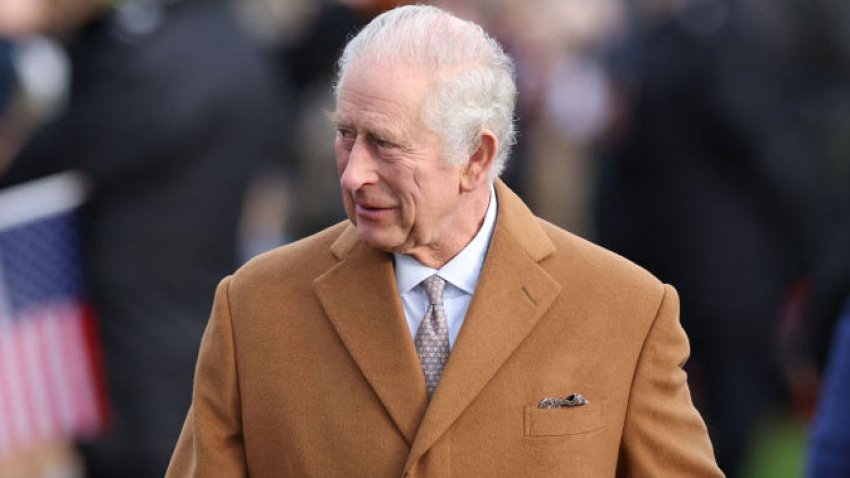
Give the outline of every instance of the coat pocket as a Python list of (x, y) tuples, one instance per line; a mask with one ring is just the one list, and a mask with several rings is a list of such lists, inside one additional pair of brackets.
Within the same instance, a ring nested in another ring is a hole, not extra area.
[(524, 408), (524, 436), (550, 436), (573, 435), (588, 433), (604, 428), (605, 424), (604, 417), (604, 400), (595, 400), (585, 405), (565, 408), (541, 409), (536, 406), (528, 406)]

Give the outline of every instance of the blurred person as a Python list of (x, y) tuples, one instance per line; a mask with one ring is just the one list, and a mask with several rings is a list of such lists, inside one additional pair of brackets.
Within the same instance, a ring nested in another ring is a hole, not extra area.
[(303, 15), (297, 35), (284, 38), (276, 44), (275, 54), (278, 65), (288, 71), (295, 91), (293, 133), (300, 141), (288, 144), (288, 168), (292, 175), (298, 177), (298, 181), (290, 183), (292, 201), (299, 207), (291, 208), (286, 225), (288, 233), (294, 238), (300, 238), (333, 224), (345, 215), (334, 180), (334, 164), (330, 161), (317, 161), (317, 158), (327, 158), (333, 154), (326, 137), (334, 132), (327, 121), (325, 113), (333, 107), (330, 91), (330, 80), (334, 71), (334, 60), (344, 46), (350, 32), (362, 28), (374, 14), (372, 8), (379, 8), (381, 2), (359, 2), (365, 5), (352, 5), (338, 0), (306, 1), (295, 2), (309, 5), (309, 12)]
[(95, 325), (82, 279), (78, 219), (79, 206), (85, 198), (85, 185), (73, 173), (63, 173), (15, 187), (0, 188), (0, 476), (7, 478), (39, 478), (53, 476), (82, 477), (79, 457), (73, 452), (73, 439), (95, 436), (103, 431), (105, 423), (100, 365), (97, 359), (97, 342), (91, 334)]
[(9, 127), (7, 124), (10, 106), (17, 86), (17, 76), (14, 67), (12, 58), (13, 44), (7, 39), (0, 37), (0, 172), (4, 169), (10, 155), (10, 141), (7, 130)]
[(519, 160), (510, 162), (500, 178), (532, 206), (536, 214), (579, 235), (589, 235), (591, 231), (590, 203), (594, 169), (590, 146), (596, 141), (606, 125), (610, 102), (607, 81), (603, 68), (605, 47), (622, 30), (623, 8), (620, 0), (600, 0), (589, 3), (578, 0), (532, 0), (521, 2), (502, 0), (440, 0), (434, 3), (462, 17), (482, 24), (502, 42), (516, 61), (518, 86), (520, 93), (517, 107), (519, 143), (511, 155)]
[(825, 233), (823, 210), (829, 177), (821, 173), (822, 159), (801, 126), (800, 101), (807, 93), (806, 83), (799, 82), (798, 71), (772, 42), (778, 36), (767, 23), (771, 16), (754, 8), (754, 3), (723, 0), (696, 0), (684, 2), (648, 2), (654, 13), (635, 18), (635, 32), (612, 54), (612, 67), (622, 97), (621, 114), (601, 162), (597, 210), (597, 236), (601, 243), (657, 272), (662, 279), (677, 284), (682, 296), (683, 323), (691, 335), (698, 404), (705, 410), (720, 466), (730, 476), (739, 476), (755, 430), (767, 411), (783, 404), (784, 386), (779, 367), (777, 344), (781, 308), (791, 286), (805, 272)]
[(107, 435), (82, 447), (89, 477), (162, 477), (189, 400), (196, 350), (209, 310), (207, 301), (218, 279), (238, 265), (236, 233), (244, 191), (260, 160), (269, 153), (270, 139), (276, 135), (279, 94), (272, 66), (240, 28), (225, 0), (128, 0), (121, 2), (90, 0), (6, 0), (4, 7), (24, 13), (17, 21), (5, 15), (1, 23), (9, 34), (22, 35), (39, 30), (62, 40), (71, 62), (72, 79), (68, 104), (58, 117), (35, 132), (0, 178), (4, 186), (72, 168), (87, 173), (92, 185), (91, 201), (83, 209), (82, 228), (92, 300), (100, 319), (109, 396), (112, 407), (112, 426)]
[(821, 0), (801, 3), (790, 0), (782, 0), (770, 5), (762, 5), (763, 9), (778, 18), (776, 41), (781, 45), (787, 62), (794, 66), (794, 81), (799, 87), (789, 102), (796, 112), (796, 128), (805, 134), (806, 144), (813, 163), (825, 169), (820, 188), (831, 193), (825, 209), (829, 226), (819, 246), (813, 263), (802, 280), (802, 305), (797, 323), (788, 328), (787, 334), (792, 347), (791, 367), (803, 369), (803, 375), (819, 375), (823, 371), (828, 354), (832, 331), (841, 312), (850, 284), (850, 186), (850, 35), (845, 27), (850, 18), (850, 3)]
[[(592, 236), (593, 227), (591, 202), (596, 168), (592, 147), (607, 128), (612, 102), (608, 79), (604, 66), (606, 48), (618, 35), (623, 28), (624, 11), (620, 0), (598, 0), (590, 3), (579, 0), (536, 0), (532, 2), (511, 3), (516, 10), (525, 5), (523, 15), (518, 12), (512, 26), (523, 41), (528, 71), (525, 76), (536, 86), (536, 96), (523, 112), (527, 122), (528, 158), (536, 163), (529, 167), (528, 199), (541, 216), (585, 237)], [(543, 11), (547, 12), (540, 28), (526, 28)]]
[[(813, 275), (813, 292), (808, 299), (807, 309), (808, 331), (811, 349), (808, 357), (819, 361), (817, 369), (822, 380), (814, 416), (810, 426), (805, 458), (805, 476), (813, 478), (836, 478), (850, 476), (850, 408), (845, 401), (850, 391), (850, 220), (845, 220), (842, 233), (837, 235), (832, 248), (827, 249), (833, 254), (829, 257), (830, 267), (819, 270), (820, 274)], [(829, 337), (829, 347), (821, 347), (818, 342), (824, 336)], [(843, 306), (833, 309), (839, 295), (843, 296)], [(827, 316), (834, 310), (838, 310), (834, 317)], [(826, 356), (820, 361), (820, 355)]]
[(850, 393), (850, 300), (848, 300), (840, 317), (833, 336), (829, 359), (820, 394), (816, 415), (812, 425), (807, 449), (806, 476), (814, 478), (840, 478), (850, 476), (850, 408), (846, 403), (846, 398)]
[(0, 38), (0, 117), (1, 119), (11, 101), (17, 80), (12, 61), (12, 43), (6, 39)]
[(334, 60), (345, 44), (351, 32), (363, 27), (370, 18), (400, 2), (396, 0), (237, 0), (243, 17), (264, 40), (276, 61), (280, 74), (291, 80), (293, 102), (291, 112), (292, 135), (299, 138), (299, 142), (285, 142), (280, 170), (288, 178), (298, 178), (278, 185), (297, 207), (286, 208), (283, 228), (287, 237), (298, 239), (337, 222), (344, 212), (333, 178), (334, 164), (315, 159), (332, 155), (332, 148), (325, 139), (334, 131), (327, 122), (326, 111), (331, 108), (330, 81), (335, 68)]
[(0, 95), (0, 150), (0, 171), (6, 169), (23, 142), (37, 126), (54, 117), (66, 101), (69, 75), (67, 59), (61, 47), (55, 41), (43, 36), (37, 35), (20, 38), (12, 37), (3, 41), (0, 55), (3, 63), (1, 76), (6, 80), (0, 80), (0, 87), (5, 89)]
[(516, 89), (512, 59), (478, 25), (459, 19), (433, 6), (399, 7), (375, 18), (348, 43), (340, 58), (333, 122), (337, 129), (334, 149), (348, 221), (258, 257), (220, 283), (200, 353), (192, 402), (167, 477), (380, 476), (720, 476), (703, 421), (691, 402), (683, 366), (689, 345), (679, 322), (677, 292), (631, 263), (537, 218), (498, 178), (513, 144)]

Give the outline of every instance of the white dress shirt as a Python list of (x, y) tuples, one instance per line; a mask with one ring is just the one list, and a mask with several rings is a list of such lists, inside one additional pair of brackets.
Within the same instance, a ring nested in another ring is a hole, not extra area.
[(437, 274), (447, 282), (444, 292), (444, 306), (448, 323), (449, 345), (453, 347), (478, 282), (494, 229), (497, 212), (497, 203), (494, 189), (491, 185), (490, 200), (483, 224), (471, 242), (439, 270), (424, 266), (410, 255), (394, 254), (396, 280), (408, 326), (413, 339), (429, 306), (429, 300), (423, 288), (418, 286), (422, 281), (433, 274)]

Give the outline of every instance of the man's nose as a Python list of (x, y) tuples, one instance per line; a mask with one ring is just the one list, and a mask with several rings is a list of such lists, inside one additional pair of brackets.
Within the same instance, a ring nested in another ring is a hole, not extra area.
[(351, 149), (348, 153), (348, 157), (341, 175), (341, 184), (344, 190), (355, 191), (368, 184), (372, 184), (377, 181), (376, 166), (375, 158), (365, 138), (359, 136), (355, 141)]

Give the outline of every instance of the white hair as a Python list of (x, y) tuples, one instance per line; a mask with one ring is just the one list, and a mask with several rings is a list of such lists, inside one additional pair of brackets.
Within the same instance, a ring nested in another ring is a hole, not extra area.
[(486, 128), (494, 134), (498, 142), (497, 154), (489, 176), (492, 181), (502, 172), (508, 159), (511, 147), (515, 142), (514, 110), (517, 92), (513, 62), (497, 42), (477, 24), (460, 19), (434, 6), (414, 5), (396, 8), (378, 16), (348, 42), (338, 62), (339, 69), (334, 91), (338, 100), (340, 88), (350, 65), (356, 61), (379, 62), (383, 64), (413, 66), (434, 76), (435, 83), (424, 103), (422, 117), (425, 125), (441, 137), (448, 162), (454, 164), (464, 164), (480, 145), (481, 132)]

